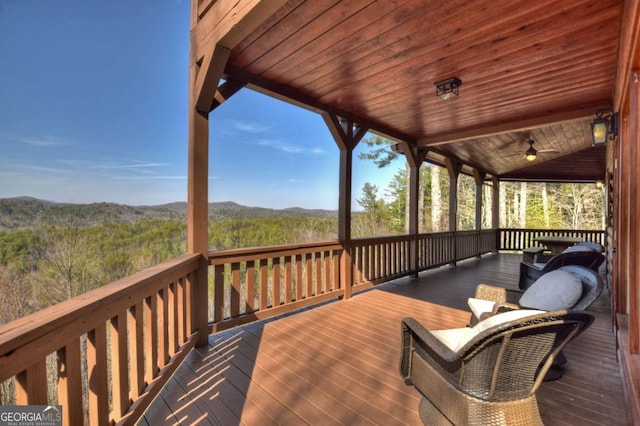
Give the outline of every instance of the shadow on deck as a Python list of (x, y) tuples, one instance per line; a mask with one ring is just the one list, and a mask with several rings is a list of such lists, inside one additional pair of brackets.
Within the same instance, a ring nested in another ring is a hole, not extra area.
[[(456, 268), (446, 267), (422, 273), (418, 280), (401, 279), (358, 294), (348, 300), (329, 303), (278, 319), (256, 323), (210, 336), (209, 345), (194, 350), (172, 378), (142, 419), (140, 424), (208, 424), (221, 425), (312, 424), (359, 424), (412, 425), (421, 424), (417, 410), (420, 394), (411, 386), (407, 386), (400, 376), (398, 366), (400, 354), (400, 319), (411, 315), (431, 329), (461, 327), (470, 319), (465, 300), (473, 294), (476, 285), (483, 282), (516, 289), (519, 256), (502, 254), (460, 262)], [(564, 350), (569, 360), (563, 379), (543, 384), (537, 394), (543, 421), (548, 425), (627, 425), (627, 420), (610, 319), (608, 293), (589, 310), (597, 316), (595, 323)]]

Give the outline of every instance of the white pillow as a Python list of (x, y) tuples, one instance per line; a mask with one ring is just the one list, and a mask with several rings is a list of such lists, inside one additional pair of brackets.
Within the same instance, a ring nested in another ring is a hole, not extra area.
[(472, 312), (475, 318), (479, 318), (484, 313), (493, 311), (496, 302), (475, 298), (468, 298), (468, 305)]
[(519, 300), (519, 305), (523, 307), (548, 311), (568, 309), (574, 306), (581, 297), (583, 288), (581, 282), (578, 277), (566, 271), (560, 270), (554, 270), (543, 275), (530, 286), (524, 293)]
[(587, 246), (575, 245), (574, 246), (570, 246), (564, 250), (563, 249), (562, 253), (577, 252), (588, 252), (595, 251)]
[(478, 334), (494, 326), (529, 316), (536, 315), (544, 311), (535, 310), (521, 309), (501, 313), (490, 317), (480, 322), (473, 327), (468, 327), (462, 328), (430, 331), (432, 334), (452, 351), (457, 352), (469, 341)]

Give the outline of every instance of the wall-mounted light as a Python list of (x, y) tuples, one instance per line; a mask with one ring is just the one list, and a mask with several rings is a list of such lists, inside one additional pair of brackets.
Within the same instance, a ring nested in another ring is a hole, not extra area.
[(591, 123), (592, 135), (592, 146), (596, 147), (597, 146), (605, 145), (608, 139), (613, 140), (617, 136), (618, 130), (618, 114), (609, 109), (604, 109), (596, 111), (596, 119)]
[(436, 94), (440, 99), (444, 100), (452, 98), (459, 95), (459, 87), (462, 83), (461, 80), (455, 77), (453, 77), (433, 84), (436, 86)]

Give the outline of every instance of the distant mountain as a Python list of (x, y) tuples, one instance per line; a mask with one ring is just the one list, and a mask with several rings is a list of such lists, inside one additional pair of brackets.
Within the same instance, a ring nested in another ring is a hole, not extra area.
[[(177, 202), (153, 206), (133, 206), (104, 202), (100, 203), (84, 204), (59, 203), (26, 197), (0, 199), (0, 229), (30, 228), (38, 225), (59, 223), (68, 225), (75, 224), (82, 227), (99, 225), (105, 223), (131, 223), (143, 220), (179, 220), (186, 221), (187, 209), (187, 202)], [(312, 217), (334, 217), (338, 214), (334, 211), (314, 209), (312, 210), (295, 207), (281, 210), (256, 207), (248, 207), (230, 201), (209, 203), (209, 216), (211, 221), (219, 221), (232, 219), (270, 218), (295, 216)]]

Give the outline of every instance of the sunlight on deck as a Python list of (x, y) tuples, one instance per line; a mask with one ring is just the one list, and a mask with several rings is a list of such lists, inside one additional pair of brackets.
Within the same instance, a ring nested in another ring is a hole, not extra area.
[[(417, 409), (420, 396), (414, 388), (405, 384), (398, 371), (400, 352), (400, 319), (411, 315), (431, 329), (459, 327), (467, 324), (470, 314), (465, 310), (425, 300), (431, 298), (438, 300), (444, 288), (448, 287), (450, 305), (460, 305), (472, 292), (472, 283), (479, 279), (486, 282), (491, 275), (498, 281), (511, 280), (508, 285), (513, 286), (515, 278), (492, 269), (517, 264), (505, 261), (503, 254), (461, 264), (458, 268), (446, 268), (421, 275), (420, 280), (405, 279), (358, 294), (349, 300), (329, 303), (278, 319), (253, 324), (210, 336), (209, 345), (193, 351), (146, 414), (141, 423), (156, 424), (198, 423), (205, 424), (357, 424), (420, 425)], [(613, 399), (623, 397), (616, 363), (612, 337), (607, 337), (607, 314), (598, 313), (596, 325), (566, 349), (569, 360), (567, 375), (557, 382), (545, 383), (539, 393), (542, 416), (547, 424), (626, 424), (624, 408)], [(593, 348), (594, 341), (603, 342), (595, 345), (599, 358), (585, 361), (596, 363), (596, 369), (583, 367), (580, 358), (584, 350), (578, 342)], [(592, 410), (586, 415), (580, 414), (586, 404)], [(583, 401), (585, 392), (591, 396), (591, 401)], [(599, 380), (601, 376), (610, 377), (608, 381)]]

